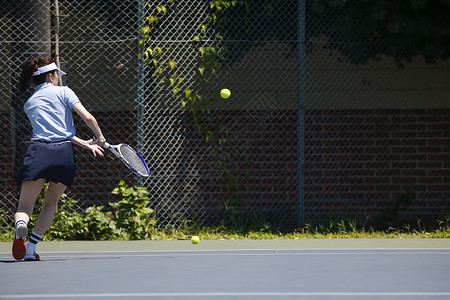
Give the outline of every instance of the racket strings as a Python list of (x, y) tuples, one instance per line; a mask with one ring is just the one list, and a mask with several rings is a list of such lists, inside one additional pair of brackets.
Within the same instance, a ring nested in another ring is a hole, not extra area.
[(140, 174), (146, 176), (148, 175), (148, 169), (144, 161), (143, 160), (135, 150), (130, 147), (126, 145), (123, 145), (120, 147), (120, 151), (123, 157), (128, 163), (130, 165)]

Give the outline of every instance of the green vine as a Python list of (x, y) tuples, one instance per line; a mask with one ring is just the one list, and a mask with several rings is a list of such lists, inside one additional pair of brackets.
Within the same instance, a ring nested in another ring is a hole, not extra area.
[(211, 148), (212, 156), (217, 158), (217, 167), (227, 180), (227, 189), (231, 196), (232, 203), (225, 204), (228, 208), (242, 205), (240, 198), (240, 189), (237, 178), (230, 166), (233, 154), (243, 155), (248, 163), (246, 152), (240, 153), (239, 145), (230, 136), (230, 130), (222, 124), (214, 125), (211, 109), (218, 100), (220, 87), (216, 84), (221, 67), (221, 62), (225, 61), (227, 50), (224, 44), (224, 37), (213, 32), (215, 26), (220, 26), (221, 16), (226, 10), (239, 5), (245, 6), (247, 0), (234, 0), (210, 1), (209, 6), (205, 7), (201, 19), (205, 22), (196, 22), (193, 30), (192, 36), (188, 36), (189, 41), (196, 47), (197, 63), (188, 72), (195, 75), (195, 83), (200, 86), (190, 86), (185, 83), (185, 76), (181, 76), (178, 63), (171, 55), (170, 47), (165, 48), (160, 45), (152, 45), (152, 31), (157, 31), (162, 21), (169, 17), (170, 11), (176, 0), (168, 0), (164, 1), (151, 1), (146, 4), (149, 14), (145, 19), (145, 24), (141, 29), (141, 36), (140, 43), (142, 50), (139, 56), (144, 60), (144, 64), (153, 68), (153, 79), (160, 84), (165, 85), (172, 90), (173, 97), (179, 101), (180, 109), (190, 112), (195, 127), (198, 133), (204, 136), (204, 140)]

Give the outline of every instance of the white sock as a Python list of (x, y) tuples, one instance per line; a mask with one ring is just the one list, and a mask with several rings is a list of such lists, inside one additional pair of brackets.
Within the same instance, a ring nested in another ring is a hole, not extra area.
[(24, 220), (20, 220), (22, 219), (18, 220), (15, 222), (15, 227), (18, 227), (18, 225), (22, 224), (26, 226), (27, 226), (27, 222)]
[(15, 229), (16, 227), (15, 234), (15, 238), (19, 238), (19, 237), (24, 239), (25, 240), (26, 238), (28, 229), (27, 228), (27, 222), (24, 220), (17, 220), (15, 223)]
[(35, 251), (37, 244), (40, 240), (43, 237), (37, 234), (33, 231), (29, 241), (26, 246), (26, 254), (33, 254)]

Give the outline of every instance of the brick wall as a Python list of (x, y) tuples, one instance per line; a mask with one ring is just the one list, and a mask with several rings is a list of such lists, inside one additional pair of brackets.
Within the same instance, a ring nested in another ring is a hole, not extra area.
[(393, 202), (410, 189), (415, 191), (416, 200), (402, 214), (406, 217), (425, 217), (436, 218), (450, 215), (450, 109), (429, 110), (364, 110), (342, 111), (309, 111), (306, 118), (305, 155), (305, 209), (308, 216), (313, 219), (315, 215), (359, 215), (366, 216), (375, 214)]
[[(305, 213), (307, 223), (326, 217), (366, 216), (377, 214), (410, 189), (414, 189), (416, 200), (401, 214), (409, 219), (418, 217), (436, 219), (450, 215), (450, 110), (441, 109), (391, 110), (311, 110), (305, 113), (305, 163), (304, 167)], [(239, 155), (231, 166), (236, 174), (249, 173), (249, 177), (239, 176), (241, 198), (249, 208), (271, 210), (288, 219), (295, 219), (296, 211), (297, 142), (296, 137), (296, 112), (241, 112), (222, 112), (216, 118), (218, 123), (225, 123), (230, 130), (230, 136), (240, 141), (241, 150), (248, 153), (247, 160), (251, 161), (251, 168)], [(134, 180), (119, 162), (111, 156), (103, 159), (94, 159), (88, 151), (77, 148), (76, 152), (78, 167), (77, 178), (69, 193), (73, 198), (83, 200), (88, 204), (106, 202), (115, 199), (110, 193), (121, 178), (133, 184)], [(123, 141), (135, 144), (135, 137), (128, 133), (136, 130), (134, 113), (94, 113), (111, 143)], [(11, 202), (16, 194), (12, 171), (12, 149), (9, 145), (10, 141), (9, 114), (1, 114), (0, 119), (0, 137), (3, 149), (0, 165), (2, 194)], [(201, 192), (204, 196), (202, 209), (214, 208), (214, 202), (226, 196), (226, 179), (203, 177), (198, 182), (202, 185)], [(204, 150), (196, 152), (196, 147), (201, 147), (202, 138), (195, 133), (195, 128), (187, 126), (184, 135), (190, 139), (185, 146), (184, 155), (199, 155), (198, 159), (204, 159)], [(86, 139), (90, 136), (89, 130), (77, 119), (78, 135)], [(181, 124), (189, 124), (189, 118), (180, 116)], [(129, 124), (129, 130), (118, 131), (125, 124)], [(177, 170), (181, 173), (187, 170)]]

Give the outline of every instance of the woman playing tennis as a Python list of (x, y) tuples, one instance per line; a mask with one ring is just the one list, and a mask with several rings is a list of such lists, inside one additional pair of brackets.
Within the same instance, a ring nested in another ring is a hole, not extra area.
[[(39, 255), (35, 253), (36, 245), (45, 233), (52, 221), (60, 198), (66, 188), (71, 186), (75, 175), (76, 168), (73, 145), (75, 144), (90, 150), (94, 156), (103, 156), (103, 146), (106, 142), (96, 120), (83, 106), (76, 95), (70, 88), (58, 86), (59, 76), (65, 75), (51, 59), (43, 57), (37, 60), (33, 59), (28, 60), (22, 67), (19, 84), (20, 91), (25, 92), (32, 81), (37, 86), (34, 92), (24, 105), (24, 109), (31, 123), (33, 131), (30, 145), (25, 156), (23, 165), (17, 177), (17, 183), (22, 185), (17, 212), (15, 214), (15, 236), (12, 251), (13, 257), (18, 260), (23, 259), (33, 261), (39, 260)], [(25, 241), (28, 231), (28, 222), (38, 196), (46, 182), (49, 182), (48, 190), (43, 200), (42, 207), (29, 241), (25, 246)], [(75, 128), (73, 122), (72, 111), (76, 112), (93, 132), (98, 141), (80, 139), (75, 134)]]

